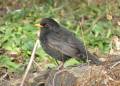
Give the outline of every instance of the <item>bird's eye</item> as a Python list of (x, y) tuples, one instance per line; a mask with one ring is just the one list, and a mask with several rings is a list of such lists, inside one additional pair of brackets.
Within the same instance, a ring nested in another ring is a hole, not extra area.
[(46, 27), (48, 27), (48, 24), (43, 25)]
[(43, 27), (48, 27), (48, 24), (42, 24)]

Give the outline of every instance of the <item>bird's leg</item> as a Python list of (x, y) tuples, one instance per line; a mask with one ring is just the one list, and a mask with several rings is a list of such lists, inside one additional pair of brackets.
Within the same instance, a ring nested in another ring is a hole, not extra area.
[(64, 68), (64, 62), (60, 62), (59, 67), (58, 65), (57, 70), (60, 70)]
[(56, 64), (59, 65), (59, 61), (58, 63), (57, 59), (55, 59)]
[(56, 58), (55, 60), (56, 64), (58, 65), (57, 70), (63, 69), (64, 67), (64, 62), (60, 62), (60, 64)]

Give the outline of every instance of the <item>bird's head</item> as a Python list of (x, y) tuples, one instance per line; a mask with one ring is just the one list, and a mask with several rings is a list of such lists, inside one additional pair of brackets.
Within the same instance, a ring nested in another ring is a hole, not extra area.
[(40, 22), (39, 27), (46, 29), (52, 30), (56, 30), (59, 26), (59, 24), (54, 20), (50, 18), (43, 18)]

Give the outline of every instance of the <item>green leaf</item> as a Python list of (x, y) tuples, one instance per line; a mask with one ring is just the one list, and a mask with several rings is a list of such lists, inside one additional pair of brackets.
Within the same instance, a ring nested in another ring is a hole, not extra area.
[(11, 61), (10, 57), (5, 56), (1, 55), (3, 56), (0, 56), (0, 64), (6, 67), (11, 71), (14, 71), (19, 70), (19, 69), (21, 65), (22, 64), (17, 64)]

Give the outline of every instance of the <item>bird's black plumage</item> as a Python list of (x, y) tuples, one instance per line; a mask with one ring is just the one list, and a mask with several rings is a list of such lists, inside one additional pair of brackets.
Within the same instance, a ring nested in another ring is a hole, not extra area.
[(84, 45), (81, 41), (76, 38), (74, 34), (58, 24), (55, 20), (49, 18), (45, 18), (41, 20), (40, 24), (42, 27), (40, 33), (40, 38), (41, 44), (45, 52), (51, 56), (56, 59), (64, 62), (65, 61), (72, 57), (77, 57), (75, 58), (80, 59), (84, 61), (86, 61), (87, 60), (87, 56), (88, 56), (88, 60), (91, 60), (90, 62), (95, 64), (99, 64), (100, 62), (95, 56), (91, 54), (85, 49)]

